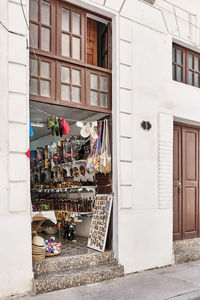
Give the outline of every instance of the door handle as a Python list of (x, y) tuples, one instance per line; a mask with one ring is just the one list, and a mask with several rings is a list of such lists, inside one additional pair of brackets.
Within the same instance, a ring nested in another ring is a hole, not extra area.
[(182, 188), (182, 183), (180, 181), (178, 184), (179, 192), (181, 192)]

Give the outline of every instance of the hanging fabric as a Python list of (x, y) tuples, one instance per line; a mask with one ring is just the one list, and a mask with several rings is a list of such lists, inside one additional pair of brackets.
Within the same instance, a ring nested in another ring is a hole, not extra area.
[(99, 173), (100, 171), (100, 159), (101, 145), (101, 141), (102, 127), (102, 123), (103, 122), (99, 123), (98, 130), (98, 138), (96, 150), (95, 154), (93, 158), (93, 162), (94, 166), (93, 168), (95, 173)]
[(111, 172), (111, 158), (110, 143), (109, 138), (108, 125), (108, 121), (107, 119), (105, 120), (104, 121), (103, 135), (102, 140), (102, 145), (100, 159), (100, 172), (106, 174)]
[(96, 173), (100, 172), (100, 160), (101, 142), (102, 126), (102, 122), (100, 122), (98, 128), (98, 139), (95, 140), (93, 137), (91, 138), (92, 142), (91, 147), (91, 152), (88, 157), (86, 163), (86, 169), (91, 173)]

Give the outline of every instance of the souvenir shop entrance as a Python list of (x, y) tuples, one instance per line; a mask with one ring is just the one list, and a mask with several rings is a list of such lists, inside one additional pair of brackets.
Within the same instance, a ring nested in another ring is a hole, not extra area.
[[(46, 255), (52, 260), (57, 256), (74, 255), (99, 251), (111, 250), (112, 244), (112, 221), (110, 220), (112, 205), (112, 197), (111, 140), (112, 136), (111, 119), (111, 115), (109, 114), (74, 108), (66, 107), (31, 101), (30, 105), (31, 127), (31, 189), (32, 211), (33, 220), (32, 224), (33, 244), (33, 262), (44, 261), (44, 252), (38, 250), (45, 240)], [(99, 194), (99, 202), (97, 200)]]

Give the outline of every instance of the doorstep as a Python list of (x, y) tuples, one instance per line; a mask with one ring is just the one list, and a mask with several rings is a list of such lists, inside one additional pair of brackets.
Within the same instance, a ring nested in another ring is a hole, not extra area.
[(108, 251), (100, 252), (87, 248), (87, 239), (83, 238), (77, 237), (77, 244), (67, 240), (61, 241), (63, 245), (61, 249), (61, 254), (53, 257), (46, 257), (44, 261), (33, 263), (34, 279), (34, 292), (37, 294), (49, 292), (62, 289), (93, 283), (124, 276), (124, 266), (118, 265), (118, 261), (114, 257), (113, 251)]
[(77, 286), (99, 282), (106, 280), (117, 278), (124, 276), (124, 267), (118, 264), (117, 260), (115, 259), (112, 251), (98, 252), (95, 251), (90, 253), (71, 256), (59, 256), (50, 258), (46, 258), (43, 262), (38, 262), (33, 265), (34, 275), (35, 275), (34, 284), (34, 291), (36, 294), (45, 293)]
[(180, 240), (174, 241), (173, 245), (174, 249), (174, 252), (175, 264), (179, 264), (186, 263), (193, 261), (200, 260), (200, 238), (193, 238), (195, 239), (190, 239)]

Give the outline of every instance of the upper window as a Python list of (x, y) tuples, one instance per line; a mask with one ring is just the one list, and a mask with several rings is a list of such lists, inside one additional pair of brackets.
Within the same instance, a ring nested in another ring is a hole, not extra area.
[[(65, 2), (53, 0), (30, 0), (30, 51), (32, 56), (30, 67), (31, 78), (30, 85), (30, 96), (31, 100), (48, 101), (59, 103), (63, 105), (80, 107), (94, 110), (97, 108), (102, 111), (111, 109), (111, 25), (110, 20), (92, 14), (82, 9)], [(44, 66), (50, 71), (44, 77), (43, 70)]]
[(172, 58), (173, 64), (172, 68), (173, 78), (174, 80), (188, 84), (196, 87), (200, 87), (200, 54), (183, 47), (180, 46), (174, 43), (173, 47)]
[(55, 46), (54, 38), (55, 16), (54, 18), (55, 11), (53, 2), (45, 0), (31, 0), (30, 3), (30, 45), (32, 48), (39, 49), (43, 51), (52, 52), (54, 52), (54, 44)]

